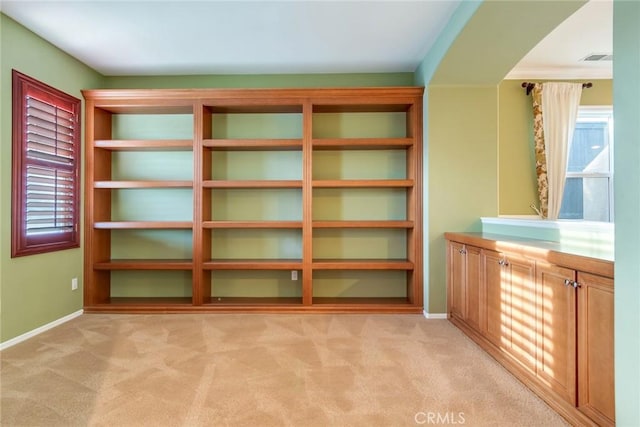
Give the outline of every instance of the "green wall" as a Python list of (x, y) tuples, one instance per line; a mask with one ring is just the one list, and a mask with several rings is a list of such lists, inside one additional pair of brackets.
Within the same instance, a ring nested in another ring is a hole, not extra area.
[(413, 85), (413, 73), (367, 73), (365, 74), (290, 74), (268, 75), (195, 75), (173, 76), (120, 76), (108, 77), (105, 88), (238, 88), (270, 88), (293, 87), (324, 87), (409, 86)]
[(0, 296), (1, 314), (0, 341), (2, 342), (58, 319), (82, 308), (82, 286), (76, 291), (71, 291), (71, 279), (77, 277), (82, 284), (83, 256), (81, 248), (51, 253), (10, 259), (11, 223), (11, 95), (11, 70), (15, 69), (81, 99), (80, 89), (103, 85), (102, 76), (31, 32), (4, 15), (0, 14), (1, 29), (0, 62), (1, 75), (0, 80), (1, 105), (0, 162), (1, 189), (0, 240), (2, 247), (0, 251)]
[(496, 86), (474, 86), (464, 87), (429, 85), (429, 171), (428, 175), (429, 199), (428, 243), (429, 247), (429, 312), (444, 313), (446, 309), (445, 242), (443, 233), (448, 230), (467, 231), (481, 231), (481, 225), (479, 220), (480, 216), (495, 216), (497, 212), (497, 109), (485, 107), (496, 105), (498, 93)]
[[(535, 161), (533, 147), (533, 123), (531, 99), (521, 86), (522, 80), (505, 80), (500, 83), (498, 107), (499, 121), (498, 148), (499, 190), (499, 215), (535, 215), (534, 211), (529, 207), (531, 203), (537, 204), (537, 184), (535, 170)], [(581, 105), (612, 105), (612, 80), (589, 80), (595, 85), (591, 88), (583, 91), (581, 99)], [(534, 82), (538, 80), (529, 80)]]
[(615, 142), (614, 159), (615, 181), (615, 261), (615, 371), (616, 393), (616, 425), (623, 427), (640, 425), (640, 262), (640, 158), (640, 80), (638, 76), (640, 64), (640, 2), (614, 0), (614, 81), (613, 88), (615, 127), (614, 132)]

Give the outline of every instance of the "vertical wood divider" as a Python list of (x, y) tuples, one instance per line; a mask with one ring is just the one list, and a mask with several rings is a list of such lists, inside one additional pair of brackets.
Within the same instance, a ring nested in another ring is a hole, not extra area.
[(85, 238), (84, 247), (85, 253), (84, 266), (85, 270), (84, 277), (84, 302), (86, 306), (108, 303), (110, 299), (110, 281), (111, 273), (107, 271), (98, 271), (93, 268), (94, 263), (109, 261), (111, 257), (111, 230), (97, 230), (93, 227), (96, 221), (109, 221), (111, 217), (111, 189), (96, 190), (93, 183), (97, 180), (111, 180), (111, 152), (104, 150), (95, 150), (95, 139), (112, 139), (112, 117), (110, 113), (102, 109), (96, 108), (94, 100), (86, 101), (85, 108), (85, 206), (91, 206), (91, 209), (85, 207)]
[(414, 184), (408, 193), (407, 207), (408, 219), (413, 221), (414, 226), (407, 234), (408, 246), (407, 256), (414, 266), (413, 271), (408, 273), (407, 294), (410, 303), (414, 305), (423, 306), (423, 266), (422, 262), (423, 252), (423, 234), (422, 230), (423, 208), (422, 165), (423, 161), (422, 140), (422, 104), (420, 99), (415, 99), (407, 113), (407, 135), (413, 139), (413, 145), (407, 149), (407, 178), (412, 179)]
[(85, 151), (85, 159), (84, 200), (85, 206), (90, 206), (91, 208), (84, 208), (84, 239), (83, 243), (84, 249), (83, 300), (84, 306), (92, 306), (95, 302), (96, 285), (95, 287), (96, 274), (93, 268), (94, 256), (98, 255), (88, 248), (98, 247), (93, 242), (94, 225), (95, 220), (93, 211), (94, 201), (94, 168), (95, 164), (94, 159), (94, 130), (95, 126), (94, 101), (90, 100), (85, 100), (85, 135), (83, 147)]
[(210, 235), (205, 235), (208, 231), (203, 229), (202, 224), (205, 216), (209, 215), (210, 207), (210, 198), (203, 188), (202, 184), (205, 174), (210, 172), (210, 162), (203, 146), (203, 139), (211, 137), (211, 120), (207, 120), (205, 116), (205, 108), (201, 101), (195, 101), (193, 107), (194, 132), (193, 147), (193, 196), (194, 204), (192, 237), (193, 249), (192, 259), (193, 263), (192, 274), (192, 301), (194, 305), (202, 305), (205, 300), (204, 292), (206, 285), (210, 283), (210, 272), (203, 269), (204, 258), (208, 249), (210, 254)]
[(303, 169), (303, 186), (302, 191), (303, 213), (302, 248), (303, 248), (302, 259), (303, 270), (302, 275), (302, 287), (303, 305), (311, 305), (313, 297), (313, 253), (312, 249), (313, 245), (312, 206), (313, 196), (312, 177), (313, 131), (312, 127), (313, 117), (313, 105), (310, 99), (306, 99), (303, 104), (303, 145), (302, 149)]

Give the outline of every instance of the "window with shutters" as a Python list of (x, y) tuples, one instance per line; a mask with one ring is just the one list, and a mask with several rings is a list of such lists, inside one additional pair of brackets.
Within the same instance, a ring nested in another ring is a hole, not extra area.
[(21, 256), (79, 247), (79, 209), (80, 100), (14, 70), (12, 71), (13, 95), (12, 216), (12, 257)]

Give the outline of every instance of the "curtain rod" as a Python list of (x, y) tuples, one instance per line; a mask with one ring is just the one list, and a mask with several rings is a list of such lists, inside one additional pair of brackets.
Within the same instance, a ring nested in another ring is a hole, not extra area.
[[(526, 88), (526, 95), (530, 95), (531, 92), (535, 84), (536, 83), (528, 82), (523, 82), (521, 85), (522, 88)], [(590, 88), (594, 85), (590, 82), (587, 82), (582, 84), (582, 89), (589, 88)]]

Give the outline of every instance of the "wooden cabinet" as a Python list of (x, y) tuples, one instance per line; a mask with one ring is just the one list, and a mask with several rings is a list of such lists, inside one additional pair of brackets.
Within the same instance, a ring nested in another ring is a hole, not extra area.
[(602, 426), (613, 426), (615, 418), (614, 377), (614, 337), (612, 332), (614, 325), (614, 288), (612, 279), (585, 273), (578, 273), (577, 279), (578, 287), (578, 379), (578, 408), (588, 416)]
[[(448, 314), (452, 321), (573, 424), (580, 425), (614, 425), (613, 291), (613, 279), (604, 276), (613, 274), (613, 264), (564, 254), (538, 250), (533, 242), (530, 249), (524, 243), (508, 244), (472, 234), (447, 233), (448, 247)], [(468, 267), (474, 263), (467, 253), (479, 253), (480, 265), (472, 269), (480, 272), (479, 296), (469, 297)], [(468, 309), (470, 300), (479, 301), (480, 328)], [(592, 269), (588, 273), (581, 269)]]
[(133, 90), (84, 90), (86, 103), (85, 172), (85, 308), (86, 312), (229, 311), (353, 311), (418, 313), (422, 311), (422, 88)]

